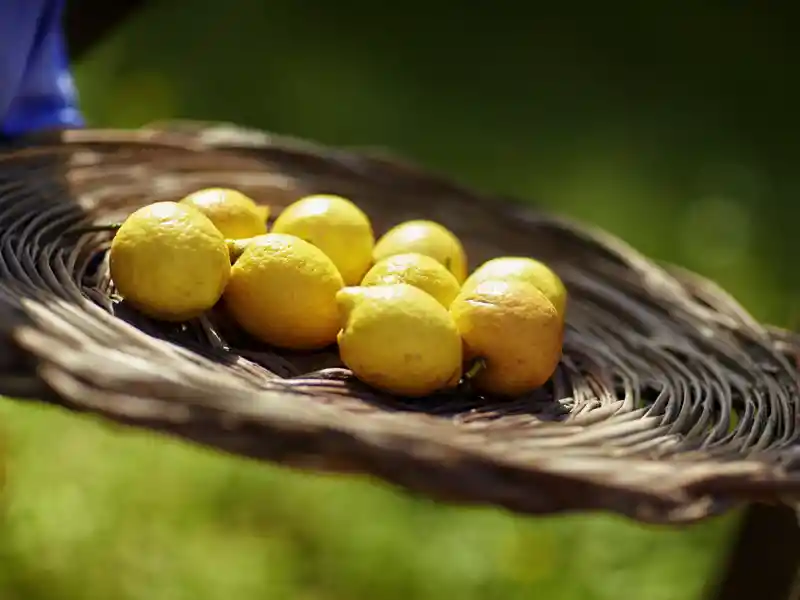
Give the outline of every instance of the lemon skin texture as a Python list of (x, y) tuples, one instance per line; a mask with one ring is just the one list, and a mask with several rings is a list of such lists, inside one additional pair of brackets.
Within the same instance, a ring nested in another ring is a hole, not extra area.
[(456, 277), (440, 263), (431, 257), (415, 253), (409, 253), (390, 256), (376, 263), (367, 273), (362, 281), (363, 286), (383, 285), (399, 283), (405, 283), (421, 289), (431, 295), (447, 309), (460, 291), (460, 287)]
[(449, 230), (440, 224), (433, 221), (423, 220), (412, 220), (397, 225), (384, 234), (378, 241), (373, 252), (373, 258), (376, 263), (386, 257), (398, 254), (419, 253), (434, 258), (446, 267), (455, 277), (459, 284), (463, 283), (467, 275), (467, 258), (466, 253), (459, 239)]
[(365, 213), (348, 199), (334, 195), (320, 194), (303, 198), (285, 208), (276, 219), (271, 232), (295, 235), (316, 246), (329, 256), (340, 272), (346, 285), (354, 285), (360, 282), (372, 263), (372, 252), (374, 244), (374, 236), (371, 224)]
[(499, 257), (488, 261), (479, 266), (467, 279), (462, 286), (463, 289), (471, 289), (481, 282), (489, 280), (505, 280), (514, 279), (527, 282), (538, 288), (551, 302), (563, 319), (565, 314), (567, 301), (567, 291), (562, 281), (555, 272), (542, 262), (526, 257)]
[(198, 316), (215, 305), (222, 294), (229, 277), (230, 261), (225, 239), (207, 217), (192, 209), (174, 202), (158, 202), (138, 209), (125, 220), (113, 238), (109, 252), (110, 275), (119, 294), (132, 306), (148, 316), (165, 321), (184, 321)]
[(485, 368), (478, 372), (473, 381), (476, 388), (483, 392), (500, 396), (517, 396), (540, 387), (552, 376), (561, 358), (564, 330), (561, 319), (555, 308), (539, 289), (528, 283), (514, 280), (506, 281), (488, 280), (471, 289), (463, 290), (451, 305), (450, 312), (463, 339), (466, 359), (484, 358)]
[(231, 275), (223, 297), (226, 308), (235, 321), (252, 336), (268, 344), (287, 349), (308, 350), (322, 348), (335, 342), (340, 320), (335, 295), (343, 286), (342, 278), (332, 261), (319, 248), (297, 237), (284, 234), (269, 233), (252, 238), (236, 262), (230, 267)]
[(237, 239), (251, 237), (267, 233), (267, 219), (269, 215), (269, 207), (259, 206), (250, 198), (237, 190), (225, 188), (207, 188), (195, 192), (182, 199), (181, 203), (196, 208), (205, 214), (226, 238)]
[(455, 386), (462, 376), (462, 343), (455, 325), (447, 310), (430, 295), (406, 283), (380, 286), (343, 288), (337, 296), (342, 316), (343, 327), (338, 336), (340, 357), (359, 379), (371, 386), (400, 396), (421, 397)]

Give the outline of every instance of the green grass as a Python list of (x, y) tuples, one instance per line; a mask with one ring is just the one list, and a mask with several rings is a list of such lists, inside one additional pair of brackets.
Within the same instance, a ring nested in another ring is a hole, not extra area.
[[(168, 116), (228, 120), (334, 143), (387, 146), (475, 186), (538, 200), (543, 206), (600, 224), (656, 258), (673, 260), (716, 278), (760, 318), (783, 323), (800, 296), (794, 261), (793, 229), (800, 216), (795, 172), (799, 157), (781, 138), (800, 101), (797, 86), (769, 87), (792, 63), (762, 16), (689, 4), (692, 27), (676, 18), (675, 5), (641, 14), (642, 29), (619, 16), (602, 23), (588, 12), (584, 18), (509, 18), (506, 12), (411, 0), (395, 5), (391, 20), (367, 0), (316, 3), (314, 12), (288, 0), (164, 0), (129, 24), (76, 69), (85, 107), (93, 125), (133, 126)], [(444, 507), (365, 480), (298, 473), (248, 462), (51, 409), (0, 400), (0, 430), (10, 451), (0, 526), (0, 599), (5, 600), (279, 600), (442, 599), (449, 595), (464, 600), (692, 600), (698, 597), (724, 547), (734, 521), (727, 517), (681, 530), (645, 527), (611, 516), (586, 515), (545, 519), (513, 517), (499, 510)]]
[(696, 598), (721, 549), (721, 537), (731, 528), (729, 518), (677, 531), (640, 526), (612, 517), (565, 517), (554, 519), (522, 519), (491, 509), (443, 507), (368, 481), (292, 472), (243, 461), (145, 433), (134, 432), (57, 410), (3, 401), (0, 414), (11, 451), (0, 525), (0, 596), (5, 600), (178, 600), (206, 600), (276, 598), (332, 600), (405, 599), (438, 599), (448, 594), (465, 599), (508, 599), (540, 597), (550, 599), (677, 600)]

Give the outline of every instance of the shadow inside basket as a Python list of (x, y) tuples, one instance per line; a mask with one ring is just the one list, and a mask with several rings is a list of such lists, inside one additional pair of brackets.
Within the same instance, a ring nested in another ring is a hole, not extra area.
[(495, 399), (476, 393), (465, 378), (457, 388), (422, 398), (407, 398), (393, 395), (376, 390), (359, 381), (343, 364), (335, 346), (315, 351), (292, 351), (268, 346), (247, 334), (228, 317), (221, 303), (202, 317), (185, 323), (170, 323), (156, 320), (142, 314), (122, 300), (112, 299), (110, 307), (114, 315), (152, 336), (183, 347), (219, 364), (232, 366), (244, 358), (274, 376), (299, 382), (334, 381), (341, 387), (341, 394), (321, 394), (313, 396), (320, 402), (336, 402), (339, 406), (354, 411), (397, 411), (421, 413), (465, 421), (476, 419), (482, 420), (519, 415), (533, 417), (539, 421), (558, 421), (566, 419), (570, 414), (572, 398), (562, 397), (555, 382), (564, 376), (560, 367), (549, 382), (531, 393), (513, 400)]
[[(89, 267), (85, 270), (82, 285), (113, 314), (151, 336), (170, 342), (233, 369), (241, 366), (243, 359), (263, 374), (266, 380), (277, 377), (290, 380), (306, 389), (316, 386), (321, 393), (311, 395), (315, 402), (330, 403), (349, 411), (361, 413), (373, 411), (402, 412), (430, 415), (465, 423), (502, 419), (510, 425), (525, 422), (561, 422), (605, 405), (620, 405), (630, 398), (630, 383), (619, 377), (605, 378), (580, 332), (567, 323), (562, 360), (552, 378), (542, 387), (516, 399), (492, 398), (476, 393), (465, 379), (456, 389), (421, 398), (405, 398), (381, 392), (360, 382), (342, 363), (335, 345), (318, 351), (300, 352), (270, 347), (250, 336), (229, 318), (221, 302), (202, 317), (185, 323), (170, 323), (149, 318), (115, 296), (108, 272), (107, 245), (94, 247)], [(670, 411), (669, 407), (658, 408), (665, 391), (658, 382), (639, 381), (635, 404), (627, 408), (649, 408), (652, 414), (664, 415)]]

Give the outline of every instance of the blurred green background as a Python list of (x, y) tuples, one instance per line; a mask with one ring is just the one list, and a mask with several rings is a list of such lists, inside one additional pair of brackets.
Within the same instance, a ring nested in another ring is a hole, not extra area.
[[(523, 5), (407, 0), (398, 6), (351, 0), (336, 3), (246, 0), (162, 0), (130, 21), (75, 68), (85, 110), (93, 126), (133, 126), (168, 117), (227, 120), (337, 144), (383, 146), (479, 188), (506, 193), (603, 226), (655, 258), (678, 262), (720, 281), (759, 319), (794, 326), (800, 299), (794, 232), (799, 215), (797, 59), (800, 55), (787, 18), (763, 10), (689, 2), (533, 7)], [(523, 520), (495, 510), (442, 507), (369, 482), (296, 473), (246, 462), (52, 410), (2, 402), (0, 411), (11, 457), (0, 522), (0, 597), (4, 600), (243, 600), (267, 598), (309, 600), (438, 599), (450, 594), (463, 600), (542, 598), (550, 600), (690, 600), (700, 597), (728, 542), (735, 520), (731, 516), (679, 531), (640, 526), (609, 515)]]

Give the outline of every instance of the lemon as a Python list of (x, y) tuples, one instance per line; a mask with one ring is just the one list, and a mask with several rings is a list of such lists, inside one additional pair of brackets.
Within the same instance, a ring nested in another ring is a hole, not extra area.
[(223, 297), (227, 309), (236, 322), (248, 333), (266, 343), (287, 349), (304, 350), (320, 348), (333, 343), (339, 330), (340, 320), (335, 295), (343, 286), (342, 278), (332, 261), (319, 248), (294, 236), (283, 234), (269, 233), (253, 237), (231, 269), (231, 275)]
[(500, 281), (490, 280), (477, 284), (473, 289), (463, 289), (451, 305), (450, 311), (464, 342), (465, 355), (469, 359), (481, 357), (485, 362), (485, 368), (478, 373), (474, 380), (476, 388), (487, 393), (513, 397), (543, 385), (554, 373), (561, 356), (564, 326), (555, 308), (542, 292), (529, 283), (517, 280)]
[(376, 388), (402, 396), (419, 397), (456, 385), (461, 378), (462, 358), (462, 343), (455, 325), (447, 310), (429, 294), (408, 284), (393, 284), (371, 287), (345, 287), (337, 295), (344, 325), (338, 336), (340, 357), (359, 379)]
[(295, 235), (318, 247), (329, 256), (340, 272), (346, 285), (358, 284), (370, 266), (374, 241), (372, 226), (366, 214), (349, 200), (339, 196), (322, 194), (305, 197), (289, 205), (277, 218), (273, 226), (273, 232)]
[(472, 273), (463, 284), (463, 289), (472, 289), (479, 283), (489, 280), (506, 280), (513, 279), (527, 282), (538, 288), (551, 302), (562, 317), (565, 313), (567, 298), (567, 291), (561, 279), (546, 265), (534, 259), (525, 257), (500, 257), (485, 262)]
[(465, 280), (467, 273), (467, 261), (464, 249), (458, 238), (450, 231), (439, 223), (425, 220), (412, 220), (400, 224), (391, 229), (379, 239), (373, 252), (375, 262), (392, 255), (414, 252), (429, 256), (437, 260), (452, 272), (459, 284)]
[(222, 294), (229, 277), (230, 261), (225, 239), (208, 218), (187, 206), (172, 202), (157, 202), (139, 209), (131, 214), (116, 232), (109, 251), (109, 265), (111, 277), (120, 295), (135, 308), (152, 317), (169, 321), (183, 321), (197, 316), (214, 306)]
[(361, 286), (384, 285), (398, 283), (405, 283), (416, 287), (428, 293), (447, 308), (460, 291), (460, 286), (454, 275), (450, 272), (440, 263), (431, 257), (416, 253), (392, 255), (375, 264), (367, 273), (362, 281)]
[(180, 202), (198, 209), (206, 215), (226, 238), (245, 238), (263, 234), (267, 232), (267, 220), (269, 213), (268, 207), (260, 206), (247, 196), (236, 190), (224, 188), (209, 188), (194, 192), (183, 199)]

